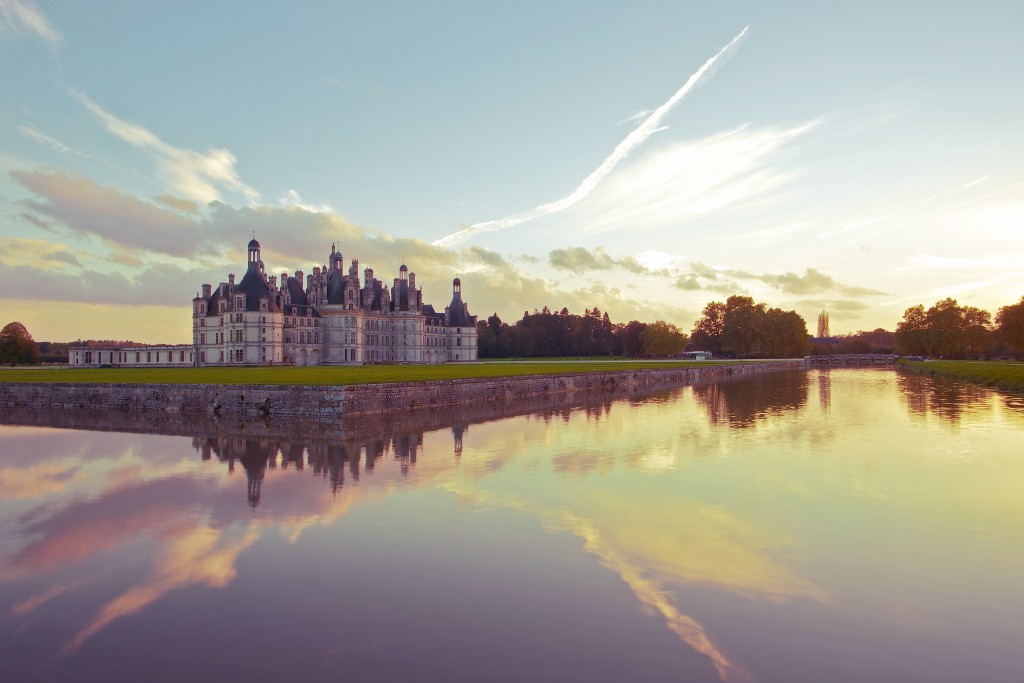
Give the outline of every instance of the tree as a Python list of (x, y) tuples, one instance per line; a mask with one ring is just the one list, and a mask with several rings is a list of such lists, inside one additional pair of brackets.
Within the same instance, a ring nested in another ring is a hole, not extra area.
[(986, 352), (991, 345), (992, 337), (992, 329), (991, 314), (987, 311), (975, 307), (965, 306), (962, 310), (964, 325), (964, 336), (966, 344), (966, 351), (970, 357), (975, 357)]
[(25, 365), (39, 363), (39, 348), (31, 335), (21, 322), (10, 322), (0, 332), (0, 364)]
[(621, 341), (623, 355), (634, 357), (641, 355), (643, 348), (641, 336), (647, 325), (638, 321), (634, 320), (621, 327), (619, 334)]
[(643, 354), (650, 356), (666, 356), (680, 353), (685, 349), (687, 342), (687, 336), (675, 325), (660, 320), (646, 326), (640, 334)]
[(927, 350), (925, 344), (925, 337), (927, 330), (927, 321), (924, 306), (919, 304), (905, 310), (903, 318), (896, 328), (894, 342), (896, 352), (905, 355), (927, 355)]
[(818, 315), (817, 328), (817, 338), (826, 338), (830, 336), (829, 323), (829, 316), (826, 310), (824, 310)]
[(794, 311), (786, 311), (776, 308), (771, 308), (765, 312), (758, 339), (759, 356), (769, 358), (785, 358), (802, 357), (810, 353), (810, 345), (805, 320)]
[(997, 332), (1006, 344), (1017, 354), (1024, 354), (1024, 295), (1017, 304), (1001, 307), (997, 312), (995, 320)]
[(764, 321), (765, 309), (764, 304), (755, 304), (753, 298), (735, 295), (728, 298), (725, 305), (725, 313), (721, 338), (722, 353), (739, 357), (761, 355), (762, 351), (759, 347), (758, 333)]
[(722, 335), (724, 324), (726, 308), (724, 303), (712, 301), (704, 307), (701, 318), (695, 324), (691, 333), (691, 345), (697, 350), (711, 351), (716, 356), (722, 354)]
[(478, 321), (477, 326), (477, 332), (478, 356), (482, 358), (490, 357), (494, 357), (497, 341), (496, 336), (486, 321)]
[(966, 337), (963, 311), (955, 299), (946, 298), (928, 309), (925, 316), (927, 325), (925, 337), (926, 347), (930, 355), (936, 355), (945, 357), (959, 355), (964, 349)]

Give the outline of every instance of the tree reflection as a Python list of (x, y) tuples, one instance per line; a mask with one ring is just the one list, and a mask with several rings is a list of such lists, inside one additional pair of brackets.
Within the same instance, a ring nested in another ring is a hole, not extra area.
[(810, 383), (806, 372), (776, 372), (748, 376), (727, 382), (693, 386), (695, 399), (707, 410), (710, 422), (716, 425), (721, 424), (739, 428), (750, 427), (772, 416), (790, 412), (798, 412), (804, 408), (807, 402)]
[(957, 424), (967, 414), (979, 416), (991, 413), (994, 407), (992, 391), (983, 387), (949, 377), (935, 376), (909, 371), (901, 371), (896, 375), (901, 397), (911, 415), (922, 417), (936, 416), (946, 423)]

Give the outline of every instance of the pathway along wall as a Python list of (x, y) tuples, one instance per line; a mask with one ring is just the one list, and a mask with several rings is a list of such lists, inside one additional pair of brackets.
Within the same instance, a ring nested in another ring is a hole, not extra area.
[(13, 413), (26, 411), (56, 411), (117, 412), (132, 415), (162, 413), (211, 418), (294, 417), (317, 421), (334, 421), (356, 416), (408, 414), (461, 405), (507, 406), (523, 402), (538, 403), (549, 397), (553, 403), (563, 403), (566, 398), (583, 400), (610, 393), (620, 397), (648, 395), (652, 390), (725, 380), (736, 376), (804, 368), (802, 360), (603, 372), (340, 386), (222, 385), (34, 383), (0, 383), (0, 423)]

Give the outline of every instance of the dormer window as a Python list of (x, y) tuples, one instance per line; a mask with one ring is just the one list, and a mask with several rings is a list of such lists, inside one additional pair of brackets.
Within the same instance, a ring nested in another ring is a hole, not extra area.
[(261, 299), (260, 302), (260, 311), (267, 311), (268, 305), (268, 303), (266, 299)]
[(244, 307), (244, 298), (240, 296), (236, 298), (235, 303), (235, 307), (236, 309), (240, 309)]

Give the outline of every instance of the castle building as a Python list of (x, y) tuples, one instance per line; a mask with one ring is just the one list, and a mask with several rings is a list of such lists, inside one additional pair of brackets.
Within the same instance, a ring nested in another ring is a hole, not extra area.
[(353, 259), (346, 272), (342, 254), (333, 246), (327, 263), (306, 275), (297, 270), (294, 275), (266, 275), (259, 242), (254, 239), (248, 243), (247, 271), (237, 284), (233, 273), (215, 288), (204, 283), (201, 294), (193, 300), (193, 343), (196, 366), (258, 365), (336, 365), (374, 363), (439, 363), (477, 360), (477, 321), (461, 298), (461, 281), (455, 277), (451, 302), (441, 313), (423, 302), (422, 289), (416, 286), (416, 277), (403, 263), (390, 288), (375, 277), (372, 269), (366, 268), (360, 281), (358, 260)]

